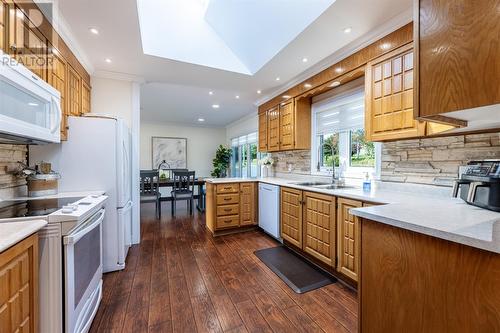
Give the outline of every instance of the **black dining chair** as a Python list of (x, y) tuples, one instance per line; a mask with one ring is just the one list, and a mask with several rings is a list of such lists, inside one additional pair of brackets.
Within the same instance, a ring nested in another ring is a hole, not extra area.
[(155, 215), (157, 219), (161, 219), (161, 196), (159, 184), (159, 172), (154, 170), (142, 170), (140, 173), (140, 202), (143, 203), (151, 202), (155, 202)]
[(194, 189), (195, 171), (177, 171), (177, 170), (173, 172), (173, 188), (171, 192), (172, 200), (172, 216), (175, 216), (176, 212), (176, 205), (177, 201), (185, 200), (189, 202), (189, 211), (191, 216), (193, 214), (194, 198)]

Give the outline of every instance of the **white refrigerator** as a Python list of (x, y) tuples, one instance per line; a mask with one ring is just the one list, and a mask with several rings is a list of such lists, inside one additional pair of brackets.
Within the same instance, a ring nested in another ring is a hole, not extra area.
[(29, 152), (29, 162), (32, 164), (44, 161), (52, 163), (52, 169), (60, 173), (59, 191), (96, 191), (103, 190), (109, 198), (105, 206), (106, 214), (103, 224), (103, 271), (108, 272), (124, 269), (128, 250), (131, 245), (132, 224), (131, 177), (131, 142), (130, 131), (123, 120), (100, 115), (91, 115), (83, 117), (69, 117), (68, 121), (69, 131), (68, 140), (58, 144), (52, 144), (37, 146), (31, 146)]

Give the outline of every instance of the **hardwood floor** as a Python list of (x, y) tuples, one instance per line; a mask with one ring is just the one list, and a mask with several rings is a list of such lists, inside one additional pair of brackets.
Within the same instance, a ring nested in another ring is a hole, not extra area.
[(103, 300), (89, 332), (291, 332), (357, 332), (357, 295), (339, 282), (301, 295), (295, 293), (254, 255), (253, 251), (278, 245), (278, 243), (259, 231), (224, 236), (214, 239), (205, 227), (204, 215), (188, 216), (185, 209), (179, 209), (177, 218), (171, 218), (168, 209), (164, 209), (161, 221), (155, 219), (152, 205), (143, 203), (141, 222), (141, 244), (131, 248), (127, 258), (127, 266), (123, 271), (104, 274)]

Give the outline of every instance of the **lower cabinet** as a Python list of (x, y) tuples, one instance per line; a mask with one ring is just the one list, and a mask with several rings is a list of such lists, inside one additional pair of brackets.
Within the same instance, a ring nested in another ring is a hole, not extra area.
[(297, 247), (302, 248), (302, 191), (296, 189), (281, 187), (280, 203), (281, 211), (280, 215), (281, 227), (281, 237), (292, 244)]
[(207, 183), (206, 212), (206, 220), (207, 226), (213, 233), (224, 230), (234, 228), (250, 226), (257, 224), (257, 191), (255, 182), (244, 182), (240, 183), (233, 183), (217, 184)]
[(342, 198), (336, 198), (335, 196), (299, 190), (291, 188), (281, 187), (281, 237), (286, 241), (350, 279), (357, 282), (359, 278), (360, 246), (360, 223), (358, 218), (348, 212), (351, 209), (370, 205), (359, 201)]
[(335, 217), (335, 212), (336, 208), (335, 204), (336, 198), (332, 196), (308, 192), (303, 192), (303, 213), (304, 235), (303, 250), (317, 259), (330, 266), (335, 266), (335, 244), (336, 240)]
[(0, 254), (0, 332), (38, 332), (38, 326), (38, 235), (34, 234), (6, 250)]
[(338, 247), (338, 254), (337, 271), (347, 276), (355, 281), (358, 281), (359, 269), (360, 243), (360, 225), (359, 218), (349, 213), (350, 208), (358, 208), (363, 206), (363, 202), (342, 198), (338, 198), (338, 215), (337, 219), (338, 225), (337, 239)]

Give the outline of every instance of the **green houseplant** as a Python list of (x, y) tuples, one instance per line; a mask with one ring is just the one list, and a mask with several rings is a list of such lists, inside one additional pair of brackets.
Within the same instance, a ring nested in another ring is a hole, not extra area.
[(219, 178), (226, 177), (228, 168), (229, 168), (232, 152), (231, 148), (223, 145), (220, 145), (217, 150), (215, 157), (213, 161), (214, 170), (212, 171), (211, 176)]

